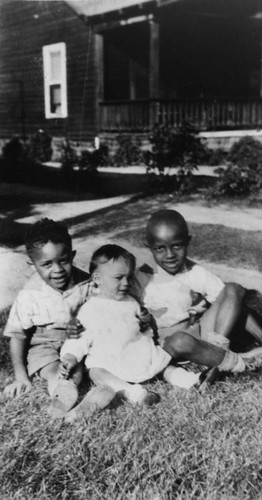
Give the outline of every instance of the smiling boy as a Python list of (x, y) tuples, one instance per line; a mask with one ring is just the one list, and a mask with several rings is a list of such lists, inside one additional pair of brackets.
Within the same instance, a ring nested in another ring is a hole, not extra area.
[(47, 381), (49, 393), (53, 400), (56, 413), (65, 412), (75, 404), (78, 396), (77, 387), (82, 377), (82, 368), (78, 365), (75, 369), (70, 380), (58, 380), (59, 355), (60, 349), (66, 338), (66, 328), (68, 323), (76, 314), (79, 308), (85, 301), (90, 291), (90, 284), (89, 275), (73, 266), (73, 260), (76, 252), (72, 250), (71, 237), (63, 225), (47, 218), (39, 221), (33, 225), (26, 236), (25, 243), (30, 262), (36, 271), (18, 295), (13, 305), (3, 334), (10, 338), (10, 352), (14, 370), (15, 380), (5, 388), (4, 392), (7, 397), (19, 396), (22, 392), (27, 392), (32, 388), (31, 377), (36, 374)]
[[(146, 264), (138, 271), (137, 276), (140, 287), (140, 295), (145, 305), (152, 313), (157, 323), (160, 345), (174, 358), (183, 358), (193, 362), (211, 367), (217, 367), (219, 371), (244, 371), (248, 363), (254, 356), (258, 359), (261, 355), (261, 349), (245, 354), (244, 358), (229, 350), (230, 338), (240, 319), (242, 311), (242, 302), (246, 291), (239, 285), (232, 283), (225, 284), (218, 278), (201, 266), (188, 259), (187, 254), (191, 238), (189, 234), (187, 225), (182, 215), (173, 210), (161, 210), (151, 216), (148, 222), (146, 231), (148, 244), (153, 256), (156, 266), (154, 270)], [(201, 300), (200, 306), (193, 303), (196, 296)]]

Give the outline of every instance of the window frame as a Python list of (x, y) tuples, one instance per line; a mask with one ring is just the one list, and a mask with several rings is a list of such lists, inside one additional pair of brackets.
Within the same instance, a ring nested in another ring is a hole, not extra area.
[[(66, 45), (63, 41), (59, 43), (57, 43), (43, 46), (43, 65), (44, 87), (45, 118), (47, 119), (68, 118), (67, 88), (67, 68), (66, 49)], [(59, 113), (51, 111), (51, 86), (55, 85), (61, 85), (61, 110)], [(51, 56), (52, 52), (60, 52), (61, 58), (61, 75), (60, 79), (52, 79), (51, 70)]]

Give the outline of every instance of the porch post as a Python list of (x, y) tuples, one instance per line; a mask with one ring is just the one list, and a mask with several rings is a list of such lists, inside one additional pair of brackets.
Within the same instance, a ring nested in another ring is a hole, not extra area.
[(95, 87), (94, 91), (95, 99), (95, 128), (98, 133), (100, 129), (100, 108), (99, 103), (103, 100), (104, 96), (104, 44), (103, 35), (100, 33), (95, 33), (94, 38), (94, 47), (95, 81)]
[(158, 98), (159, 90), (159, 23), (154, 19), (149, 19), (149, 35), (150, 39), (149, 44), (150, 49), (149, 58), (149, 94), (150, 102), (149, 123), (151, 129), (157, 120), (157, 103), (153, 101)]
[(260, 35), (260, 84), (259, 97), (262, 98), (262, 39)]

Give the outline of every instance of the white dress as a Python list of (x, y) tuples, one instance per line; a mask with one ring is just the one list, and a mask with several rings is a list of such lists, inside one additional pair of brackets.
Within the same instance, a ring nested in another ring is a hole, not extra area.
[(68, 353), (75, 355), (79, 362), (86, 355), (85, 365), (89, 368), (95, 367), (105, 369), (122, 379), (129, 382), (139, 383), (148, 380), (164, 370), (171, 360), (171, 356), (160, 347), (154, 344), (151, 329), (141, 334), (138, 317), (140, 313), (140, 306), (134, 299), (128, 296), (121, 301), (98, 297), (91, 297), (80, 309), (78, 317), (85, 329), (80, 338), (67, 340), (61, 349), (61, 356)]

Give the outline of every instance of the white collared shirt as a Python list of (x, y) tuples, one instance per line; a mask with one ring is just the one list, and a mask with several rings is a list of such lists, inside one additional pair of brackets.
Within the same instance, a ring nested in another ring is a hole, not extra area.
[(210, 303), (214, 302), (224, 287), (223, 282), (217, 277), (198, 264), (188, 260), (182, 272), (175, 275), (171, 275), (158, 266), (149, 273), (144, 273), (143, 268), (139, 270), (136, 275), (142, 289), (142, 298), (145, 305), (155, 317), (158, 327), (170, 327), (189, 318), (188, 310), (192, 305), (192, 292), (198, 293)]
[(70, 288), (63, 292), (59, 292), (48, 285), (36, 274), (32, 276), (23, 289), (19, 293), (11, 309), (7, 323), (3, 334), (8, 337), (16, 337), (22, 339), (26, 338), (26, 331), (34, 327), (39, 327), (35, 335), (41, 335), (41, 330), (64, 329), (71, 318), (76, 315), (80, 306), (84, 304), (93, 286), (89, 279), (81, 280), (80, 275), (87, 277), (88, 275), (74, 268), (74, 273), (76, 278), (72, 283)]

